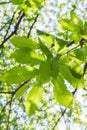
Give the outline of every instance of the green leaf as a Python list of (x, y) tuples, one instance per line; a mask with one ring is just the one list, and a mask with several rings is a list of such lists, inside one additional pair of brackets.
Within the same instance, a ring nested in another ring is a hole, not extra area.
[(85, 62), (86, 60), (87, 62), (87, 46), (83, 47), (77, 49), (73, 51), (75, 55), (76, 58), (80, 60)]
[(36, 86), (34, 86), (31, 90), (29, 94), (28, 95), (26, 102), (26, 106), (24, 107), (26, 107), (26, 111), (29, 116), (33, 115), (38, 108), (40, 104), (43, 94), (44, 91), (42, 87)]
[(23, 66), (17, 66), (19, 67), (15, 67), (6, 72), (0, 76), (0, 80), (3, 81), (4, 81), (9, 84), (15, 84), (23, 82), (31, 78), (33, 78), (38, 74), (38, 70), (36, 69), (30, 69)]
[(24, 95), (24, 94), (27, 90), (29, 87), (28, 85), (25, 85), (23, 86), (16, 92), (15, 97), (17, 99)]
[(51, 73), (51, 63), (49, 59), (44, 62), (40, 64), (39, 72), (40, 74), (40, 79), (41, 83), (45, 83), (50, 81)]
[(26, 6), (27, 4), (27, 7), (31, 7), (30, 1), (26, 0), (25, 3)]
[(68, 41), (58, 38), (56, 38), (56, 40), (60, 47), (62, 48), (69, 43), (68, 42)]
[(51, 35), (43, 31), (39, 30), (37, 30), (37, 33), (40, 35), (44, 35), (49, 36)]
[(59, 65), (59, 71), (65, 80), (66, 79), (69, 83), (73, 84), (74, 81), (75, 83), (75, 79), (71, 73), (70, 68), (69, 69), (68, 65), (65, 64), (60, 62)]
[(75, 79), (77, 80), (73, 83), (73, 87), (76, 88), (84, 88), (86, 85), (83, 77), (79, 79)]
[(52, 59), (51, 66), (51, 71), (52, 75), (51, 73), (52, 77), (53, 78), (55, 79), (58, 75), (59, 71), (59, 61), (58, 57), (56, 57)]
[(32, 51), (28, 48), (26, 47), (24, 48), (17, 49), (11, 54), (11, 58), (13, 58), (18, 62), (23, 64), (27, 64), (27, 63), (31, 65), (35, 65), (41, 62), (41, 61), (45, 61), (45, 57), (39, 53), (34, 51)]
[[(37, 30), (38, 35), (42, 36), (43, 38), (43, 43), (44, 41), (49, 49), (50, 47), (50, 51), (52, 48), (52, 53), (54, 49), (54, 53), (57, 52), (57, 51), (60, 46), (58, 45), (61, 43), (58, 43), (58, 39), (59, 41), (60, 39), (53, 35), (42, 31), (41, 30)], [(53, 43), (53, 45), (55, 46), (51, 47)], [(63, 44), (62, 42), (62, 44), (61, 47)], [(63, 42), (64, 42), (64, 41), (63, 40)]]
[(37, 8), (41, 9), (39, 8), (41, 8), (44, 1), (40, 0), (32, 0), (35, 4)]
[(78, 43), (80, 40), (82, 36), (80, 33), (76, 32), (75, 34), (75, 32), (73, 33), (68, 37), (72, 40), (73, 38), (76, 42), (74, 43)]
[(70, 14), (72, 22), (82, 28), (83, 28), (83, 21), (78, 17), (74, 11), (71, 11)]
[(25, 0), (11, 0), (12, 3), (15, 4), (19, 5), (23, 3)]
[(48, 58), (51, 57), (52, 57), (52, 55), (50, 51), (46, 45), (45, 46), (45, 42), (44, 44), (39, 38), (39, 42), (40, 48), (44, 55), (45, 54)]
[(72, 93), (70, 93), (67, 89), (66, 85), (64, 83), (64, 79), (63, 81), (62, 77), (58, 76), (57, 79), (56, 78), (53, 82), (54, 86), (54, 96), (56, 100), (59, 104), (69, 108), (71, 108), (73, 104), (72, 105), (73, 101), (73, 98)]
[(87, 33), (87, 21), (85, 21), (84, 26), (85, 31), (86, 29), (86, 35)]
[(14, 37), (10, 40), (13, 45), (18, 48), (22, 48), (26, 47), (32, 49), (38, 49), (39, 47), (38, 43), (37, 43), (31, 39), (30, 38), (22, 37)]
[(51, 45), (54, 44), (54, 48), (56, 48), (57, 50), (58, 46), (55, 41), (56, 41), (56, 37), (54, 35), (50, 34), (47, 33), (39, 30), (37, 30), (38, 35), (42, 36), (43, 38), (43, 42), (45, 42), (47, 46), (47, 47), (51, 49)]
[(76, 25), (70, 20), (66, 19), (63, 19), (58, 22), (67, 30), (74, 32), (77, 31), (75, 32), (79, 32), (80, 28)]
[[(71, 72), (70, 67), (68, 65), (65, 65), (64, 63), (59, 63), (59, 72), (64, 79), (67, 80), (74, 88), (83, 88), (85, 86), (85, 83), (83, 77), (81, 77), (83, 75), (79, 74), (77, 72), (75, 73), (74, 71), (73, 73)], [(75, 74), (76, 74), (76, 75)], [(78, 78), (77, 78), (78, 77)], [(81, 77), (81, 78), (80, 77)], [(80, 79), (79, 79), (80, 78)]]
[(74, 78), (75, 77), (77, 79), (81, 79), (83, 75), (82, 75), (78, 73), (74, 70), (70, 68), (70, 70)]

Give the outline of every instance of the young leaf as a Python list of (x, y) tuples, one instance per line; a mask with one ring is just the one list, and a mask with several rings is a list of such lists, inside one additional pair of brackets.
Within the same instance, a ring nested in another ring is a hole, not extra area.
[(51, 73), (51, 63), (49, 59), (47, 60), (46, 61), (41, 63), (40, 66), (39, 71), (40, 75), (40, 79), (41, 83), (45, 83), (50, 81)]
[(51, 35), (43, 31), (39, 30), (37, 30), (37, 33), (40, 35), (50, 36)]
[(44, 55), (45, 54), (48, 58), (51, 57), (52, 57), (52, 55), (50, 51), (46, 45), (45, 46), (45, 42), (44, 44), (39, 38), (39, 42), (40, 48)]
[(37, 8), (41, 9), (39, 8), (41, 8), (44, 1), (40, 0), (32, 0), (35, 4)]
[(69, 83), (73, 84), (74, 81), (75, 83), (75, 79), (71, 73), (70, 68), (66, 65), (63, 63), (59, 63), (59, 71), (65, 80), (66, 79)]
[(25, 92), (26, 92), (29, 87), (28, 85), (25, 85), (22, 87), (16, 92), (15, 97), (17, 99), (21, 97), (21, 95), (22, 97)]
[(77, 59), (78, 59), (85, 62), (87, 59), (87, 46), (83, 47), (77, 49), (73, 51)]
[(70, 13), (72, 22), (82, 28), (83, 28), (83, 21), (78, 17), (74, 11), (71, 11)]
[(68, 42), (68, 41), (58, 38), (56, 38), (56, 40), (60, 47), (62, 48), (69, 43)]
[[(84, 85), (84, 80), (83, 77), (81, 77), (83, 75), (79, 74), (77, 72), (75, 73), (75, 71), (74, 72), (71, 72), (70, 67), (69, 66), (62, 63), (59, 64), (59, 72), (65, 80), (67, 80), (74, 88), (83, 88)], [(75, 74), (76, 74), (76, 75)], [(81, 77), (81, 78), (80, 77)], [(80, 79), (79, 79), (80, 78)]]
[(83, 75), (82, 75), (78, 73), (74, 70), (70, 68), (70, 70), (74, 78), (75, 77), (77, 79), (81, 79)]
[(76, 25), (70, 20), (66, 19), (63, 19), (58, 22), (65, 28), (65, 29), (70, 31), (75, 32), (75, 31), (78, 32), (80, 31), (80, 28)]
[(26, 111), (29, 116), (33, 115), (38, 108), (40, 104), (43, 94), (44, 91), (42, 87), (38, 86), (34, 86), (31, 90), (29, 94), (28, 95), (26, 102), (26, 106), (24, 107), (26, 107)]
[(53, 78), (55, 79), (58, 75), (59, 71), (59, 61), (58, 57), (57, 57), (53, 58), (53, 59), (51, 63), (51, 71), (52, 75), (51, 73), (52, 77)]
[(11, 58), (13, 58), (18, 62), (24, 64), (36, 65), (37, 64), (42, 61), (45, 61), (45, 57), (38, 52), (34, 51), (31, 51), (29, 48), (25, 47), (23, 48), (17, 49), (11, 54)]
[(15, 67), (6, 72), (0, 76), (0, 80), (3, 81), (4, 81), (9, 84), (15, 84), (23, 82), (31, 78), (33, 78), (37, 75), (38, 71), (37, 69), (29, 70), (30, 69), (23, 66), (17, 66), (19, 67)]
[(18, 48), (22, 48), (26, 47), (32, 49), (38, 49), (39, 47), (38, 43), (37, 43), (31, 39), (30, 38), (22, 37), (14, 37), (10, 40), (13, 45)]
[(80, 41), (80, 40), (82, 36), (81, 34), (77, 32), (73, 32), (69, 37), (70, 39), (74, 39), (76, 44), (77, 43)]
[(61, 76), (58, 76), (57, 79), (56, 78), (53, 82), (54, 86), (54, 96), (56, 100), (59, 104), (69, 108), (71, 108), (73, 104), (72, 105), (73, 101), (73, 97), (72, 94), (68, 91), (66, 85), (65, 86), (64, 81)]
[(26, 0), (25, 3), (25, 4), (27, 7), (31, 7), (30, 1)]
[[(51, 34), (38, 30), (37, 29), (37, 33), (41, 36), (43, 37), (43, 41), (46, 43), (48, 48), (51, 49), (55, 49), (53, 50), (57, 51), (59, 47), (58, 41), (58, 38), (55, 36)], [(61, 44), (61, 46), (62, 46), (62, 45)]]

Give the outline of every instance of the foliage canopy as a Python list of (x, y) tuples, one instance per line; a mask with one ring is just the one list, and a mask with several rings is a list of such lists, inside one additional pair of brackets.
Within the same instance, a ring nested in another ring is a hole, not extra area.
[[(50, 1), (34, 0), (28, 1), (30, 0), (11, 0), (10, 2), (6, 1), (7, 2), (1, 2), (0, 5), (4, 13), (6, 13), (6, 9), (7, 5), (11, 5), (12, 10), (14, 10), (10, 19), (10, 14), (4, 14), (4, 17), (6, 17), (7, 22), (3, 24), (3, 20), (2, 19), (0, 33), (1, 38), (0, 49), (0, 87), (1, 85), (0, 92), (1, 96), (0, 97), (1, 102), (0, 105), (1, 119), (0, 124), (0, 129), (7, 129), (5, 130), (14, 129), (22, 129), (26, 130), (31, 129), (38, 129), (39, 126), (41, 130), (42, 129), (49, 129), (56, 130), (58, 127), (58, 123), (66, 113), (66, 120), (65, 118), (66, 123), (73, 114), (72, 122), (83, 125), (85, 130), (87, 123), (85, 123), (78, 117), (81, 113), (82, 109), (80, 104), (77, 99), (79, 89), (82, 90), (82, 97), (86, 100), (87, 93), (87, 89), (86, 87), (87, 83), (86, 79), (87, 75), (86, 73), (87, 65), (87, 21), (79, 16), (78, 17), (76, 4), (71, 2), (72, 8), (67, 13), (66, 11), (65, 17), (57, 15), (56, 17), (58, 24), (56, 26), (56, 30), (54, 30), (54, 33), (48, 30), (41, 29), (34, 25), (42, 23), (45, 28), (45, 26), (41, 18), (41, 12), (43, 13), (45, 9), (45, 16), (47, 11), (46, 9), (47, 3), (51, 5)], [(43, 119), (47, 119), (48, 126), (44, 128), (44, 123), (39, 121)], [(19, 119), (24, 113), (23, 120), (18, 123)], [(50, 112), (51, 106), (55, 111)], [(62, 9), (66, 6), (62, 3)], [(84, 1), (79, 1), (80, 4), (84, 3)], [(24, 119), (26, 122), (21, 123)], [(61, 11), (61, 3), (59, 7)], [(66, 129), (69, 129), (68, 124)], [(52, 3), (57, 3), (58, 1), (54, 2)], [(28, 119), (29, 123), (26, 123)], [(38, 123), (39, 125), (35, 128)], [(11, 116), (13, 112), (13, 117)], [(36, 123), (33, 122), (36, 120)]]

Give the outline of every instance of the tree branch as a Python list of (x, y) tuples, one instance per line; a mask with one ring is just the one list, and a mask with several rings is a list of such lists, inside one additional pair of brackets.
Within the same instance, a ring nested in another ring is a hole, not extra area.
[(13, 94), (15, 92), (2, 92), (4, 91), (0, 92), (0, 94)]
[(39, 13), (38, 13), (35, 18), (30, 28), (28, 33), (27, 38), (29, 38), (32, 30), (34, 26), (37, 21), (37, 19), (39, 15)]
[(30, 81), (32, 79), (29, 79), (25, 81), (26, 82), (21, 83), (19, 87), (12, 93), (12, 98), (13, 98), (17, 91)]
[(21, 83), (19, 87), (13, 92), (10, 94), (12, 94), (11, 97), (9, 104), (10, 104), (9, 113), (7, 123), (7, 130), (9, 130), (9, 125), (10, 119), (11, 109), (13, 98), (18, 90), (21, 88), (31, 80), (32, 79), (29, 79), (25, 81), (26, 82)]
[[(55, 123), (55, 124), (52, 129), (53, 130), (55, 130), (55, 126), (56, 127), (58, 123), (64, 115), (65, 114), (67, 109), (65, 108), (63, 112), (62, 110), (62, 113), (60, 117), (61, 118), (58, 118), (56, 122)], [(72, 93), (74, 96), (77, 91), (77, 88), (72, 92)]]
[(13, 97), (12, 96), (10, 102), (10, 106), (9, 113), (7, 123), (7, 130), (9, 130), (9, 128), (10, 116), (11, 112), (12, 100)]
[(0, 2), (0, 5), (7, 4), (11, 3), (11, 1), (7, 2)]
[(4, 37), (4, 39), (5, 39), (10, 29), (10, 27), (14, 18), (16, 12), (16, 10), (13, 14), (9, 24), (8, 28)]
[(6, 106), (11, 102), (9, 100), (2, 109), (0, 114), (3, 114), (1, 113), (5, 110)]
[(7, 37), (4, 39), (0, 45), (0, 48), (3, 48), (4, 47), (4, 43), (8, 40), (15, 34), (16, 34), (19, 26), (23, 17), (24, 17), (24, 13), (23, 13), (18, 20), (18, 22), (16, 23), (14, 31)]
[[(62, 54), (57, 55), (60, 56), (62, 56), (67, 54), (72, 51), (78, 48), (78, 47), (82, 47), (85, 43), (86, 41), (87, 43), (87, 40), (83, 38), (78, 42), (80, 43), (76, 46), (72, 48), (66, 52)], [(73, 44), (73, 41), (72, 42)], [(68, 44), (68, 46), (69, 46), (69, 45)]]
[(59, 118), (58, 119), (55, 123), (54, 128), (53, 126), (52, 130), (55, 130), (55, 126), (56, 127), (58, 123), (64, 115), (65, 114), (67, 109), (63, 109), (65, 110), (63, 111), (61, 117)]
[(59, 55), (62, 56), (63, 56), (76, 49), (81, 45), (79, 43), (78, 45), (74, 47), (66, 52), (62, 54)]

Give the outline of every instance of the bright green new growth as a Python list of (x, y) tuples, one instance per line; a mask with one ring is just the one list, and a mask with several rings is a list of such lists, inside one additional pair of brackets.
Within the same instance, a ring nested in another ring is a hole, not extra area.
[(35, 113), (35, 112), (38, 108), (40, 104), (43, 94), (43, 92), (44, 92), (42, 87), (38, 86), (33, 86), (33, 87), (29, 93), (29, 94), (26, 101), (26, 111), (29, 116), (30, 116)]
[[(87, 47), (85, 44), (84, 47), (80, 45), (80, 41), (82, 38), (86, 38), (87, 30), (85, 30), (85, 25), (83, 25), (83, 21), (77, 17), (75, 13), (71, 12), (71, 19), (63, 19), (59, 21), (64, 30), (71, 32), (69, 36), (69, 40), (61, 39), (63, 38), (56, 37), (50, 34), (48, 34), (39, 30), (38, 29), (38, 34), (39, 38), (36, 43), (32, 38), (20, 37), (16, 37), (14, 36), (10, 41), (15, 48), (13, 53), (11, 54), (11, 58), (12, 58), (17, 62), (17, 66), (5, 72), (0, 76), (0, 80), (1, 80), (11, 85), (14, 84), (18, 84), (22, 83), (27, 80), (31, 79), (32, 80), (38, 80), (39, 85), (35, 86), (36, 82), (35, 83), (32, 87), (31, 91), (27, 94), (27, 97), (25, 105), (27, 114), (30, 116), (33, 115), (40, 105), (41, 99), (43, 98), (43, 94), (44, 90), (43, 85), (50, 82), (53, 83), (53, 91), (55, 100), (61, 105), (70, 108), (74, 107), (73, 106), (73, 94), (67, 88), (67, 84), (65, 84), (65, 80), (66, 81), (75, 88), (77, 88), (85, 86), (85, 84), (83, 76), (83, 71), (82, 73), (78, 72), (78, 69), (74, 70), (73, 67), (75, 63), (73, 62), (72, 64), (72, 60), (74, 61), (78, 60), (80, 64), (79, 63), (79, 68), (82, 69), (82, 66), (81, 66), (83, 62), (87, 62)], [(68, 49), (67, 45), (71, 40), (75, 40), (75, 45), (79, 44), (79, 48), (70, 51), (72, 44)], [(23, 95), (25, 90), (27, 93), (28, 87), (29, 86), (24, 86), (23, 88), (19, 89), (19, 92), (17, 92), (15, 97), (17, 98)], [(54, 46), (51, 48), (45, 41), (47, 37), (49, 42), (54, 39)], [(34, 1), (29, 3), (31, 3), (34, 7), (36, 4), (39, 9), (39, 2), (41, 1), (36, 1), (32, 0)], [(13, 3), (19, 5), (24, 2), (26, 1), (23, 1), (25, 0), (17, 1), (12, 0)], [(43, 40), (40, 39), (40, 36), (42, 36)], [(58, 46), (57, 51), (55, 47), (55, 46)], [(31, 67), (31, 69), (28, 68)], [(18, 65), (20, 64), (21, 66)], [(21, 93), (20, 95), (18, 94)]]

